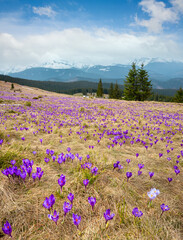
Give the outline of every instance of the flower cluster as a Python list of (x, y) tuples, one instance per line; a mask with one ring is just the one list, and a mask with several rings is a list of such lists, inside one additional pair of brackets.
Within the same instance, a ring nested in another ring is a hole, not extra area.
[(37, 167), (37, 169), (36, 173), (33, 173), (32, 172), (33, 168), (33, 164), (34, 164), (33, 160), (31, 161), (28, 159), (24, 159), (22, 160), (23, 164), (19, 166), (21, 167), (19, 169), (16, 165), (15, 166), (16, 162), (15, 160), (11, 160), (12, 167), (7, 168), (3, 170), (2, 169), (2, 173), (10, 179), (11, 176), (13, 180), (13, 181), (21, 179), (22, 179), (24, 182), (27, 176), (30, 178), (32, 173), (32, 178), (34, 181), (37, 177), (40, 180), (42, 178), (43, 174), (44, 173), (40, 167)]

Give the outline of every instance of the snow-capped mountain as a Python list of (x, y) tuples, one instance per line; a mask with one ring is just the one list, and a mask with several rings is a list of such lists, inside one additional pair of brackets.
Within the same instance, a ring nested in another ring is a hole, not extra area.
[[(102, 65), (86, 65), (75, 63), (70, 63), (66, 61), (61, 60), (57, 61), (56, 60), (52, 60), (47, 62), (43, 62), (40, 66), (27, 66), (23, 69), (11, 68), (8, 72), (4, 73), (10, 76), (15, 77), (33, 80), (49, 81), (72, 82), (70, 81), (86, 80), (96, 82), (101, 78), (104, 82), (111, 82), (115, 83), (117, 81), (122, 84), (128, 73), (131, 67), (131, 63), (127, 65), (117, 64), (110, 65), (106, 66)], [(173, 79), (183, 79), (183, 62), (177, 62), (170, 59), (166, 60), (158, 58), (141, 58), (133, 61), (136, 63), (137, 69), (143, 63), (152, 81), (155, 84), (160, 87), (165, 87), (159, 82), (164, 82)], [(177, 87), (179, 80), (176, 80)], [(182, 80), (181, 85), (182, 87)]]

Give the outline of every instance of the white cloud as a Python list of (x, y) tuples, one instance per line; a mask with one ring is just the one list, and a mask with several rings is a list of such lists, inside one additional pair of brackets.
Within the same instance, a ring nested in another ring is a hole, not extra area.
[(171, 2), (174, 7), (178, 12), (183, 13), (183, 0), (171, 0)]
[(151, 32), (160, 33), (163, 28), (163, 24), (166, 23), (177, 23), (179, 19), (179, 14), (177, 10), (177, 6), (182, 6), (182, 0), (172, 0), (172, 4), (175, 4), (171, 7), (166, 7), (165, 3), (161, 1), (151, 0), (142, 0), (139, 4), (142, 8), (143, 11), (149, 15), (150, 19), (138, 19), (138, 17), (135, 17), (136, 24), (145, 27)]
[(49, 6), (45, 6), (47, 7), (33, 7), (33, 11), (36, 15), (37, 14), (41, 16), (44, 15), (48, 17), (52, 17), (55, 16), (56, 12)]
[(106, 65), (116, 63), (121, 63), (123, 64), (131, 62), (135, 59), (143, 57), (156, 57), (167, 58), (182, 59), (183, 61), (183, 48), (176, 43), (171, 36), (156, 36), (150, 35), (122, 34), (106, 29), (96, 29), (92, 31), (86, 31), (79, 28), (71, 28), (61, 31), (56, 31), (45, 34), (34, 35), (19, 39), (9, 34), (0, 34), (0, 69), (5, 71), (12, 67), (21, 67), (29, 65), (38, 66), (45, 62), (49, 62), (51, 60), (64, 60), (71, 63), (88, 64), (104, 64)]

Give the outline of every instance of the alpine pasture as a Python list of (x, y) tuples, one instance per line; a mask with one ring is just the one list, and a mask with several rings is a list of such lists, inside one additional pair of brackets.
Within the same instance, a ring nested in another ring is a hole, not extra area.
[(0, 236), (4, 239), (18, 239), (31, 240), (84, 239), (92, 240), (103, 239), (146, 239), (179, 240), (183, 239), (183, 177), (182, 173), (183, 161), (183, 104), (169, 103), (128, 101), (97, 98), (87, 98), (58, 94), (15, 84), (12, 91), (10, 83), (0, 82), (0, 207), (1, 211), (0, 218), (1, 227)]

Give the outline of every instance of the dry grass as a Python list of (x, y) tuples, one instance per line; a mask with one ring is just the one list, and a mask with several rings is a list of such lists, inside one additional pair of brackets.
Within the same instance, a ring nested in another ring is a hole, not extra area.
[[(0, 98), (1, 102), (0, 109), (1, 118), (0, 131), (0, 139), (5, 140), (0, 150), (0, 167), (9, 167), (11, 158), (16, 159), (19, 165), (23, 157), (34, 160), (34, 173), (37, 165), (44, 170), (44, 174), (40, 182), (34, 182), (27, 178), (25, 184), (11, 181), (2, 174), (0, 176), (0, 204), (1, 212), (0, 217), (1, 227), (7, 219), (12, 225), (14, 239), (38, 240), (45, 239), (87, 239), (91, 240), (104, 239), (155, 239), (178, 240), (183, 238), (183, 190), (182, 185), (183, 177), (182, 173), (183, 157), (179, 158), (180, 162), (178, 165), (181, 172), (176, 176), (173, 168), (176, 163), (177, 157), (182, 149), (183, 115), (183, 104), (148, 102), (131, 102), (96, 99), (85, 99), (53, 93), (14, 84), (16, 90), (20, 88), (21, 92), (10, 91), (11, 83), (0, 82)], [(80, 162), (75, 158), (73, 162), (69, 161), (60, 165), (56, 162), (45, 163), (46, 149), (53, 149), (56, 155), (62, 153), (66, 154), (69, 146), (73, 154), (79, 153), (83, 158), (81, 163), (90, 162), (99, 169), (100, 174), (92, 178), (90, 171), (81, 169)], [(47, 217), (48, 212), (42, 205), (46, 197), (52, 194), (56, 197), (54, 208), (61, 214), (57, 225)], [(109, 150), (107, 146), (112, 144), (115, 135), (108, 136), (106, 132), (114, 129), (115, 132), (128, 130), (128, 136), (135, 137), (133, 146), (131, 143), (132, 139), (122, 139), (118, 142), (127, 141), (121, 146), (115, 144)], [(63, 222), (63, 204), (67, 199), (68, 192), (73, 192), (75, 197), (72, 209)], [(160, 190), (160, 194), (153, 201), (152, 207), (147, 206), (149, 201), (147, 192), (154, 187)], [(106, 228), (103, 214), (108, 207), (115, 216)], [(66, 184), (61, 195), (57, 180), (62, 173), (66, 176)], [(82, 216), (78, 231), (72, 221), (72, 212)], [(144, 214), (140, 219), (133, 218), (132, 211), (134, 207), (138, 207)], [(88, 202), (88, 196), (96, 197), (97, 201), (93, 213)], [(161, 210), (160, 206), (163, 202), (171, 208), (160, 219)], [(113, 163), (119, 160), (124, 169), (120, 170), (113, 170)], [(138, 163), (144, 163), (143, 175), (138, 176)], [(87, 178), (91, 180), (85, 193), (82, 181)], [(126, 177), (126, 171), (131, 171), (133, 175), (127, 184)], [(147, 150), (142, 143), (136, 143), (139, 134), (141, 140), (146, 142)], [(154, 172), (153, 179), (149, 179), (149, 170)], [(169, 185), (167, 178), (172, 176), (173, 180)], [(157, 136), (158, 142), (151, 147), (150, 142), (154, 143)], [(31, 102), (31, 106), (27, 106), (26, 102)], [(159, 158), (159, 153), (163, 153), (163, 157)], [(132, 159), (128, 165), (126, 159)], [(171, 157), (171, 161), (167, 161), (167, 157)], [(25, 127), (29, 130), (19, 130)], [(169, 154), (166, 149), (172, 149)], [(21, 137), (25, 137), (25, 141), (22, 141)], [(44, 140), (40, 145), (40, 138)], [(43, 131), (45, 125), (47, 132)], [(85, 158), (90, 154), (90, 159)], [(93, 150), (88, 146), (94, 146)], [(9, 239), (5, 235), (3, 239)], [(37, 152), (34, 157), (33, 151)], [(135, 154), (139, 153), (138, 159)]]

